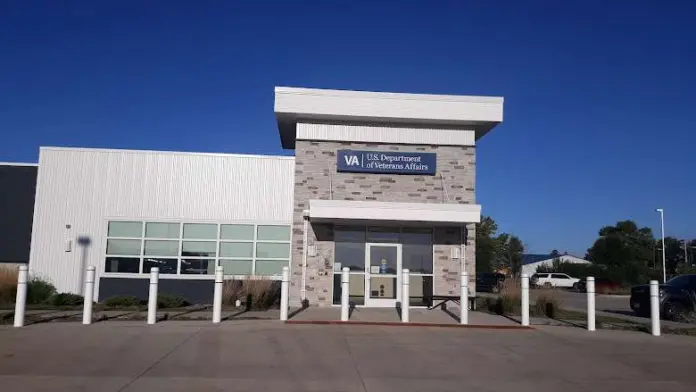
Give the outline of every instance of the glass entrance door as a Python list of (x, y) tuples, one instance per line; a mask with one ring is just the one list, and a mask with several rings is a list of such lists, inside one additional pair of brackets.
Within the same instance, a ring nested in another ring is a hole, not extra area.
[(365, 305), (373, 307), (395, 307), (397, 302), (401, 297), (401, 279), (402, 259), (401, 244), (366, 243), (365, 272)]

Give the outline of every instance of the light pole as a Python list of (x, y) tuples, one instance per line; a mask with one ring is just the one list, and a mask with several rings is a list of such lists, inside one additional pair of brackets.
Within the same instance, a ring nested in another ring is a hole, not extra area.
[(663, 258), (662, 259), (663, 279), (663, 283), (667, 282), (666, 281), (666, 262), (665, 241), (664, 218), (664, 212), (663, 208), (657, 208), (656, 211), (660, 213), (661, 223), (662, 245), (662, 254)]

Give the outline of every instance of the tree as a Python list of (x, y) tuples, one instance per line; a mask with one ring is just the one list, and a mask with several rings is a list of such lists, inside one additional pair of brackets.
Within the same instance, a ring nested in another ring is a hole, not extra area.
[(598, 265), (604, 266), (610, 274), (615, 276), (625, 283), (636, 283), (645, 279), (650, 267), (654, 262), (654, 249), (655, 241), (651, 229), (646, 227), (639, 229), (633, 221), (619, 221), (615, 226), (607, 226), (600, 229), (598, 238), (587, 252), (586, 259)]
[(521, 240), (517, 237), (506, 232), (496, 236), (498, 227), (495, 221), (490, 217), (483, 217), (476, 230), (476, 267), (477, 273), (506, 270), (512, 273), (518, 273), (521, 268), (524, 247)]
[(495, 240), (493, 237), (498, 229), (497, 225), (493, 219), (486, 216), (481, 219), (481, 223), (477, 224), (475, 235), (476, 235), (476, 269), (477, 273), (482, 272), (489, 272), (493, 270), (493, 264), (496, 248)]
[(497, 244), (496, 261), (498, 271), (499, 270), (506, 270), (515, 275), (519, 274), (521, 269), (524, 250), (524, 247), (521, 240), (516, 236), (506, 233), (501, 233), (495, 240)]

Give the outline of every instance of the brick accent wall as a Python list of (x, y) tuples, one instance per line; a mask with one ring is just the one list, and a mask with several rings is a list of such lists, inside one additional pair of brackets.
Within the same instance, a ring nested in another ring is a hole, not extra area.
[[(297, 140), (295, 160), (295, 182), (290, 299), (292, 305), (299, 305), (300, 301), (303, 254), (303, 211), (309, 209), (309, 199), (377, 201), (392, 202), (465, 204), (475, 203), (475, 148), (468, 146), (391, 145), (368, 143), (332, 142)], [(433, 152), (437, 154), (437, 176), (383, 174), (349, 173), (336, 173), (336, 151), (340, 149), (417, 152)], [(306, 296), (311, 306), (330, 306), (332, 302), (333, 258), (334, 249), (332, 224), (309, 223), (308, 228), (308, 244), (316, 248), (316, 256), (307, 256)], [(436, 227), (434, 238), (434, 294), (455, 295), (459, 294), (459, 259), (451, 259), (451, 248), (460, 248), (461, 231), (459, 227)], [(466, 255), (467, 268), (473, 283), (475, 268), (475, 224), (467, 224)]]

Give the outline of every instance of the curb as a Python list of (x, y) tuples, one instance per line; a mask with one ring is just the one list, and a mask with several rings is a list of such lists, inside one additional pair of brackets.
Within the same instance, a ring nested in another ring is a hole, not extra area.
[(411, 322), (407, 323), (395, 322), (379, 322), (357, 321), (322, 320), (311, 321), (309, 320), (287, 320), (284, 324), (303, 325), (347, 325), (370, 326), (412, 327), (426, 327), (449, 328), (476, 329), (509, 330), (533, 330), (534, 328), (530, 326), (512, 325), (497, 325), (475, 324), (468, 324), (464, 325), (460, 324), (447, 324), (425, 323), (415, 323)]

